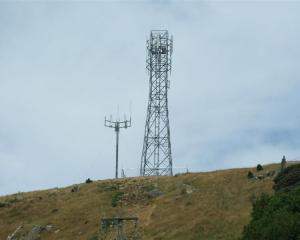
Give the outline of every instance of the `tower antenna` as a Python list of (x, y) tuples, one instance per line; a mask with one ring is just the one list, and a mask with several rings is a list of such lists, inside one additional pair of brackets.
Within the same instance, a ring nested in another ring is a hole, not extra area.
[(168, 90), (170, 86), (169, 77), (171, 70), (171, 60), (173, 44), (172, 36), (170, 38), (167, 30), (152, 30), (150, 33), (150, 37), (147, 43), (147, 69), (150, 77), (149, 84), (150, 82), (149, 97), (146, 121), (143, 147), (141, 160), (140, 175), (143, 176), (149, 176), (154, 175), (158, 176), (165, 175), (173, 175), (171, 149), (168, 104)]
[(114, 121), (113, 121), (111, 116), (109, 120), (107, 120), (105, 116), (104, 123), (104, 125), (105, 127), (114, 128), (114, 129), (116, 133), (116, 159), (115, 174), (115, 178), (118, 178), (118, 164), (119, 140), (119, 132), (121, 128), (128, 128), (132, 126), (131, 118), (130, 116), (130, 120), (127, 120), (125, 116), (125, 118), (124, 121), (120, 121), (118, 118)]

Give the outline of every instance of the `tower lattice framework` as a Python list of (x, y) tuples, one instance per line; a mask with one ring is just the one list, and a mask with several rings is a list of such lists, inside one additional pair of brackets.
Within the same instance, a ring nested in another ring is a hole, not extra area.
[(150, 34), (150, 38), (147, 42), (147, 68), (150, 77), (149, 81), (150, 87), (146, 121), (144, 137), (143, 151), (142, 152), (140, 174), (142, 176), (150, 176), (154, 175), (158, 176), (165, 175), (173, 175), (172, 166), (172, 160), (170, 136), (170, 131), (168, 105), (168, 90), (170, 86), (169, 76), (171, 71), (171, 60), (173, 45), (172, 37), (169, 37), (168, 30), (153, 30)]

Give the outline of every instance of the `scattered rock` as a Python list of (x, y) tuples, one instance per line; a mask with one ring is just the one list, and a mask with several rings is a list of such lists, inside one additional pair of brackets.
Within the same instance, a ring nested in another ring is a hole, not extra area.
[(15, 236), (18, 232), (23, 226), (21, 225), (19, 226), (18, 226), (14, 232), (6, 238), (8, 239), (6, 240), (13, 240)]
[[(272, 178), (278, 174), (278, 172), (276, 171), (266, 171), (266, 172), (259, 175), (256, 175), (255, 177), (254, 173), (252, 179), (257, 180), (262, 180), (266, 178)], [(248, 172), (248, 177), (250, 180), (249, 174)]]
[(43, 231), (47, 229), (45, 227), (40, 225), (37, 225), (33, 227), (30, 233), (33, 235), (35, 235), (39, 234)]
[(260, 180), (264, 179), (266, 177), (263, 175), (259, 175), (256, 177)]
[(192, 186), (185, 184), (186, 192), (188, 194), (190, 194), (194, 192), (194, 188)]
[(54, 228), (53, 227), (52, 225), (48, 225), (45, 227), (46, 231), (50, 232), (48, 231), (50, 231)]
[(268, 177), (273, 177), (275, 175), (276, 171), (271, 171), (269, 172), (270, 171), (266, 172), (265, 176), (266, 175)]
[(176, 184), (177, 188), (181, 189), (180, 193), (183, 195), (186, 194), (190, 194), (194, 192), (198, 191), (198, 189), (188, 184), (186, 184), (182, 182), (177, 182)]
[(31, 225), (31, 230), (27, 230), (29, 226), (21, 225), (23, 226), (19, 226), (12, 234), (7, 237), (7, 240), (37, 240), (41, 239), (41, 238), (40, 234), (44, 231), (46, 231), (46, 227), (41, 225), (35, 225), (32, 227)]
[(71, 192), (78, 192), (79, 190), (79, 186), (78, 185), (74, 185), (76, 186), (72, 187)]
[(58, 211), (58, 209), (54, 209), (50, 212), (54, 213)]
[(155, 198), (161, 196), (163, 194), (160, 190), (156, 189), (154, 189), (152, 190), (148, 192), (147, 191), (147, 196), (150, 198)]

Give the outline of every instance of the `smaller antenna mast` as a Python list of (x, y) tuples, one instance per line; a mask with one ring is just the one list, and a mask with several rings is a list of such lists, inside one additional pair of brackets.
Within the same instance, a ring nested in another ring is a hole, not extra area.
[(121, 121), (118, 119), (115, 121), (112, 120), (112, 116), (108, 121), (105, 116), (104, 123), (104, 125), (105, 127), (114, 128), (114, 129), (116, 133), (116, 162), (115, 177), (117, 180), (118, 176), (118, 158), (119, 140), (119, 132), (121, 128), (128, 128), (132, 126), (131, 118), (130, 116), (130, 120), (127, 120), (125, 116), (125, 118), (124, 121)]

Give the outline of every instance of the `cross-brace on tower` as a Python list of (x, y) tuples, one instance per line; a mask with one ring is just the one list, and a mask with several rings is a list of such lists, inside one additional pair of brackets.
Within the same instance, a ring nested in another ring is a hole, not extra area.
[(167, 30), (152, 30), (150, 34), (150, 38), (147, 42), (147, 68), (150, 77), (149, 81), (150, 87), (146, 121), (143, 148), (141, 160), (140, 175), (143, 176), (149, 176), (154, 175), (158, 176), (165, 175), (172, 175), (172, 160), (171, 151), (170, 132), (168, 106), (168, 90), (170, 86), (169, 76), (171, 71), (171, 59), (173, 44), (172, 36), (170, 38)]

